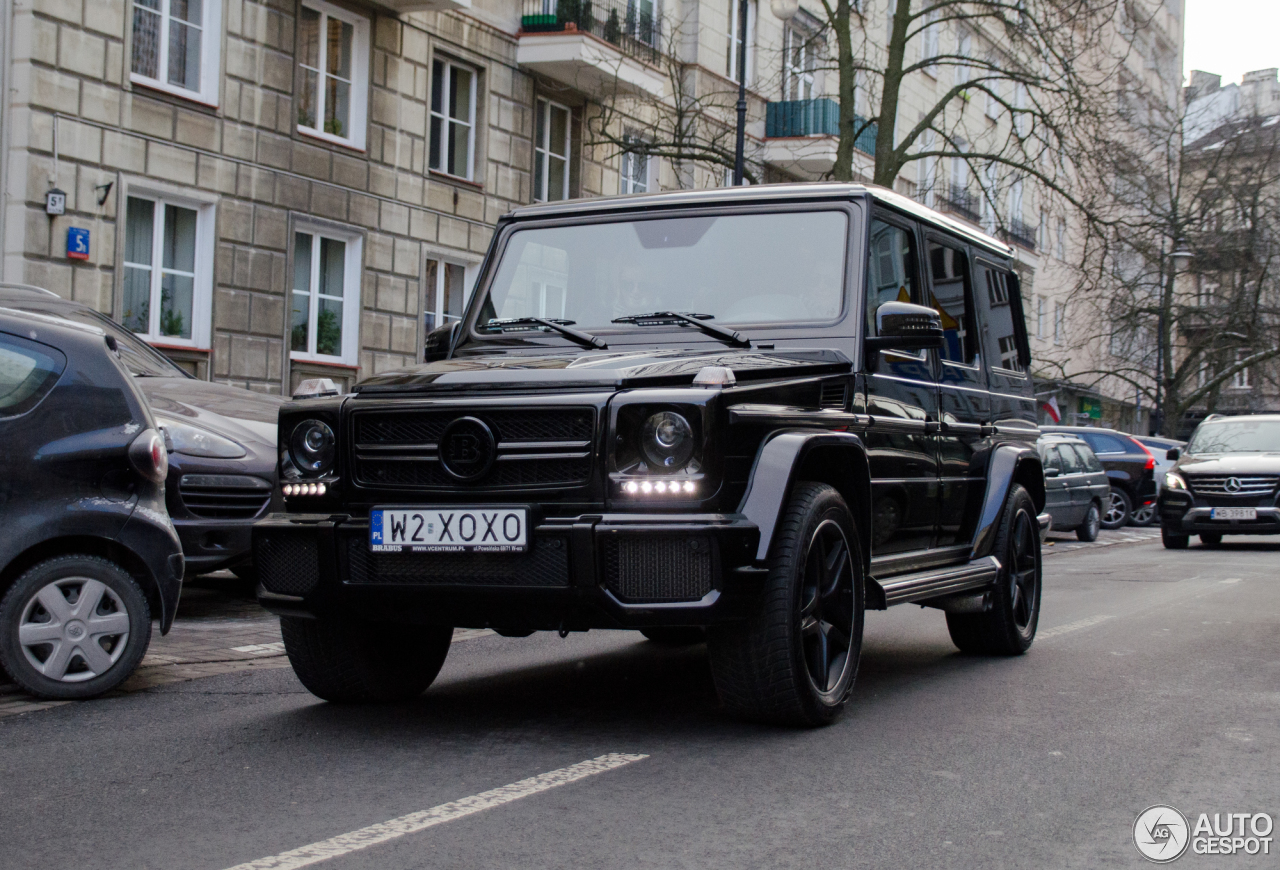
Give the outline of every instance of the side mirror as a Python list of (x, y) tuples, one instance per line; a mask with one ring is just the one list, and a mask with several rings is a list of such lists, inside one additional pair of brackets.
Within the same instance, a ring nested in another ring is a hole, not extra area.
[(456, 335), (461, 324), (460, 321), (454, 320), (435, 328), (428, 333), (425, 340), (424, 357), (424, 362), (432, 362), (446, 359), (452, 349)]
[(1044, 476), (1047, 478), (1054, 478), (1060, 476), (1061, 471), (1057, 468), (1049, 467), (1044, 468)]
[(1168, 449), (1166, 453), (1166, 459), (1170, 461), (1175, 461), (1179, 459), (1181, 455), (1180, 449), (1176, 447)]
[(944, 333), (940, 314), (932, 308), (905, 302), (885, 302), (876, 311), (877, 336), (868, 336), (864, 341), (864, 348), (869, 358), (875, 352), (890, 350), (914, 350), (944, 347)]

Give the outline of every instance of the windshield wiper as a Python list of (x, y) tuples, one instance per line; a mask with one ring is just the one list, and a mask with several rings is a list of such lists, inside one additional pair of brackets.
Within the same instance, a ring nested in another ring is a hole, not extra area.
[(752, 342), (736, 331), (707, 322), (714, 315), (698, 313), (683, 313), (671, 311), (663, 311), (645, 314), (629, 315), (613, 319), (612, 323), (629, 323), (637, 325), (645, 325), (678, 322), (695, 326), (705, 334), (719, 339), (735, 347), (750, 348)]
[(586, 347), (597, 349), (607, 349), (608, 345), (598, 337), (569, 327), (576, 321), (559, 319), (548, 319), (536, 317), (520, 317), (497, 320), (491, 320), (482, 328), (492, 328), (503, 330), (507, 327), (530, 326), (540, 326), (554, 331)]

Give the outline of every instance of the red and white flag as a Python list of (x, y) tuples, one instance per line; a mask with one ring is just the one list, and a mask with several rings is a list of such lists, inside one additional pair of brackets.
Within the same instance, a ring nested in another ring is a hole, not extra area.
[(1054, 424), (1061, 423), (1061, 413), (1055, 396), (1051, 396), (1046, 402), (1042, 403), (1042, 407), (1049, 416)]

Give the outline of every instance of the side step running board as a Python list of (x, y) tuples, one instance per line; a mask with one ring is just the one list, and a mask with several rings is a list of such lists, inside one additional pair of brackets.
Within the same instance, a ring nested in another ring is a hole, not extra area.
[(886, 606), (935, 598), (984, 587), (995, 581), (1001, 568), (1000, 561), (991, 555), (963, 565), (931, 570), (893, 577), (879, 582), (884, 594), (884, 601)]

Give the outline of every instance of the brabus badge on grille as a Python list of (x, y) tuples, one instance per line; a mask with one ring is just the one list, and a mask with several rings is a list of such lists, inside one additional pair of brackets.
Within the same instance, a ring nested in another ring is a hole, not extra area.
[(447, 473), (458, 480), (467, 481), (476, 480), (488, 472), (496, 456), (496, 440), (490, 428), (482, 421), (473, 417), (461, 417), (448, 424), (441, 436), (438, 448), (440, 462)]

